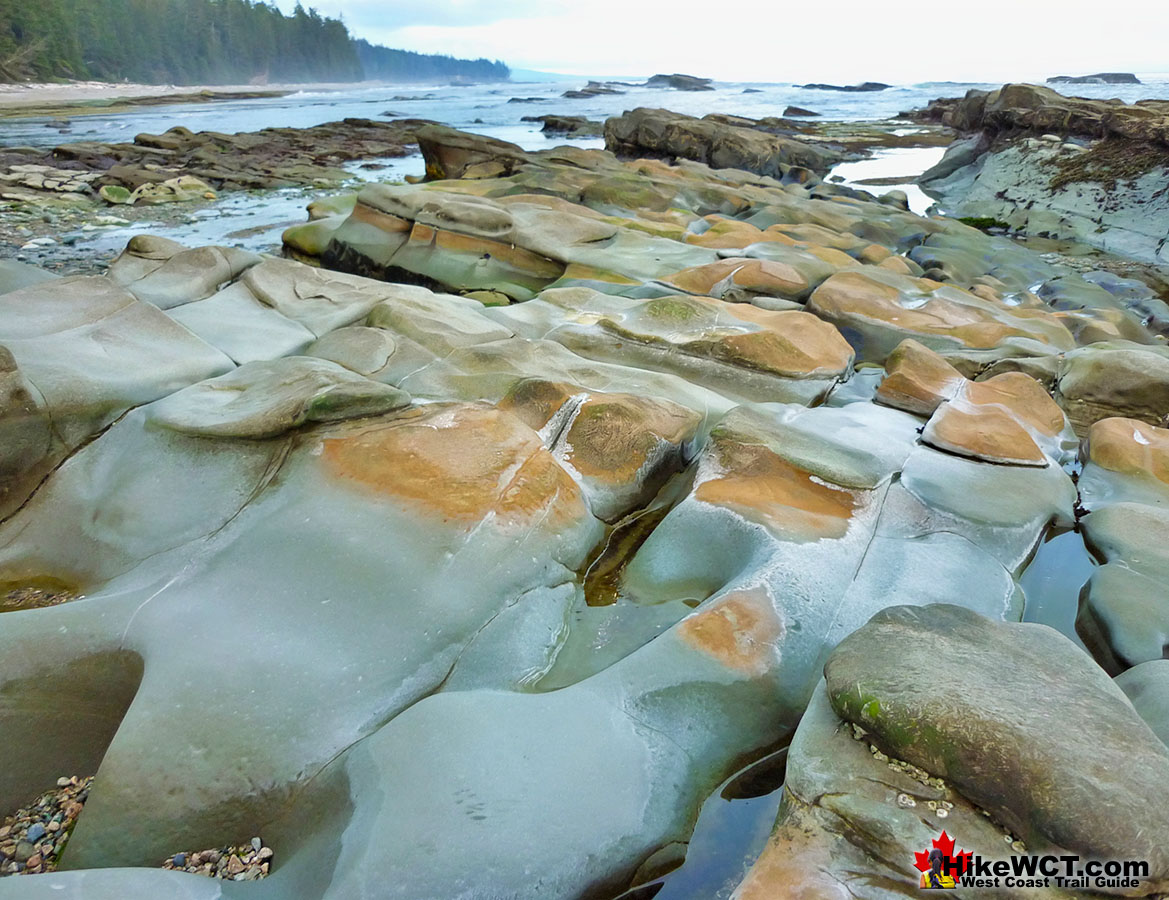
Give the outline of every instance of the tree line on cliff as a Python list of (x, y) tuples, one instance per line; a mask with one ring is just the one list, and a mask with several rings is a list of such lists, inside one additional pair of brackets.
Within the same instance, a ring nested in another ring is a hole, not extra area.
[(0, 81), (83, 79), (175, 84), (384, 80), (391, 81), (496, 81), (509, 77), (507, 65), (483, 59), (465, 60), (392, 49), (351, 38), (344, 23), (300, 6), (287, 16), (272, 4), (250, 0), (0, 0)]

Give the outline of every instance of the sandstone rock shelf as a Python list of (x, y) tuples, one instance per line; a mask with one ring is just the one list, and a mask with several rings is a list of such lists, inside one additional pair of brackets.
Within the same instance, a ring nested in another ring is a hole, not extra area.
[[(806, 165), (772, 162), (774, 174), (563, 147), (532, 154), (506, 142), (432, 125), (416, 129), (428, 176), (423, 184), (378, 184), (311, 204), (309, 221), (285, 233), (286, 259), (136, 236), (102, 276), (42, 280), (17, 271), (20, 287), (0, 295), (0, 584), (6, 592), (49, 591), (58, 602), (0, 610), (0, 811), (15, 809), (62, 771), (97, 772), (57, 872), (0, 882), (4, 900), (76, 897), (240, 898), (259, 890), (292, 900), (611, 897), (654, 880), (683, 857), (704, 800), (744, 766), (791, 746), (777, 829), (736, 896), (914, 896), (914, 855), (948, 826), (989, 858), (1019, 847), (1146, 857), (1151, 871), (1134, 897), (1168, 889), (1164, 678), (1150, 669), (1164, 645), (1169, 356), (1162, 304), (1137, 282), (1068, 267), (951, 219), (913, 216), (899, 199), (828, 185)], [(1086, 585), (1077, 624), (1091, 655), (1043, 625), (1019, 624), (1029, 599), (1019, 583), (1047, 534), (1076, 526), (1099, 563)], [(157, 868), (179, 848), (241, 846), (258, 833), (275, 852), (262, 887)]]
[(1169, 263), (1169, 199), (1163, 189), (1169, 176), (1169, 101), (1147, 99), (1134, 103), (1066, 97), (1047, 87), (1011, 83), (991, 92), (971, 90), (965, 97), (937, 100), (917, 116), (951, 126), (962, 134), (939, 164), (922, 175), (918, 182), (952, 215), (990, 218), (1005, 223), (1011, 230), (1053, 238), (1072, 239), (1138, 260), (1164, 265)]

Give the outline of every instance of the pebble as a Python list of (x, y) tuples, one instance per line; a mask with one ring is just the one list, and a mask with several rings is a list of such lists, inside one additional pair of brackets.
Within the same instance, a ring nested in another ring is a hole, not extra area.
[(197, 851), (180, 851), (167, 858), (162, 864), (162, 868), (228, 880), (243, 881), (257, 880), (267, 876), (274, 853), (272, 849), (264, 845), (260, 837), (255, 836), (247, 844)]
[(897, 802), (900, 807), (905, 808), (912, 808), (916, 806), (916, 802), (914, 798), (904, 792), (897, 795)]
[(72, 825), (82, 810), (93, 779), (66, 776), (56, 779), (56, 788), (41, 795), (25, 807), (5, 817), (0, 828), (0, 877), (17, 874), (35, 874), (54, 871)]

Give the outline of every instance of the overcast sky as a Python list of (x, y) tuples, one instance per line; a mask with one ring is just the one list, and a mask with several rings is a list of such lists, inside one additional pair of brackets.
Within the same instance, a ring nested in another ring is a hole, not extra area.
[[(729, 3), (683, 0), (305, 0), (324, 14), (342, 17), (354, 35), (387, 46), (466, 57), (501, 59), (511, 66), (580, 75), (640, 75), (677, 71), (729, 81), (860, 81), (913, 82), (927, 80), (1000, 81), (1102, 71), (1169, 72), (1169, 0), (976, 0), (898, 0), (884, 4), (870, 0), (826, 0), (786, 4), (783, 0), (735, 0)], [(276, 0), (288, 12), (296, 0)]]

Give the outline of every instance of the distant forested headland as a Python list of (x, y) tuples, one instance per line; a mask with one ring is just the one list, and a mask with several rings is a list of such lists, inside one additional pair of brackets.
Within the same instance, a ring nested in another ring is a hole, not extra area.
[(396, 50), (352, 39), (344, 23), (299, 6), (288, 16), (272, 5), (254, 0), (0, 0), (0, 81), (71, 79), (187, 84), (384, 80), (391, 81), (431, 81), (435, 80), (492, 81), (507, 79), (510, 73), (505, 63), (483, 59), (468, 60)]

